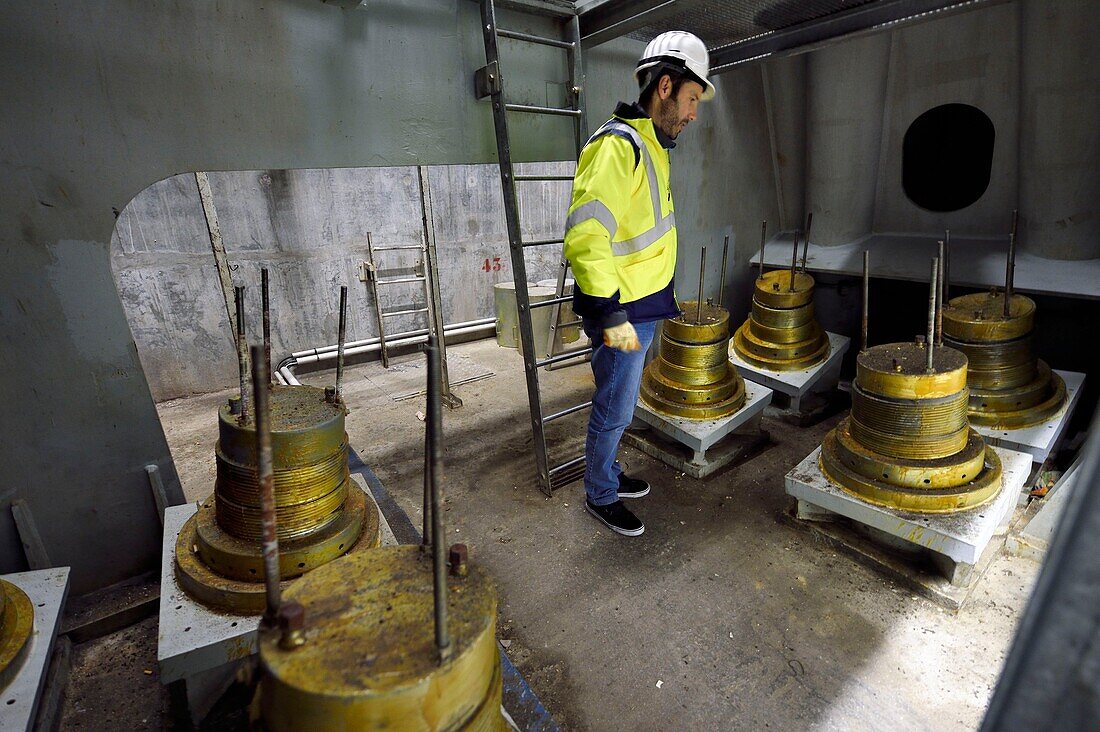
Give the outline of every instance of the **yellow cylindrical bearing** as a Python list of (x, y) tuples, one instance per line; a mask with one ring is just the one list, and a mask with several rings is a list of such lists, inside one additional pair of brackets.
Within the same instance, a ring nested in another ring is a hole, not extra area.
[(858, 354), (856, 361), (856, 381), (865, 392), (894, 399), (923, 399), (949, 397), (965, 389), (967, 385), (967, 363), (965, 355), (954, 349), (943, 347), (936, 347), (933, 354), (933, 371), (926, 372), (926, 346), (909, 343), (896, 343), (871, 347)]
[(942, 488), (962, 485), (980, 473), (984, 462), (985, 444), (977, 433), (970, 429), (967, 443), (961, 451), (944, 460), (923, 460), (903, 459), (874, 452), (856, 440), (850, 432), (847, 418), (825, 439), (836, 441), (836, 453), (841, 463), (865, 477), (904, 487), (915, 488)]
[[(784, 358), (761, 355), (751, 350), (748, 340), (751, 336), (749, 320), (738, 329), (731, 340), (728, 351), (731, 358), (735, 356), (748, 363), (761, 369), (779, 372), (787, 372), (805, 370), (823, 361), (829, 354), (831, 347), (828, 337), (822, 332), (816, 348), (801, 351), (797, 357), (791, 358)], [(765, 350), (759, 346), (755, 346), (756, 351)]]
[(1065, 407), (1067, 396), (1064, 380), (1057, 374), (1051, 373), (1047, 386), (1049, 395), (1039, 403), (1026, 407), (1006, 409), (995, 411), (980, 407), (970, 411), (970, 419), (972, 423), (1003, 429), (1020, 429), (1044, 423), (1052, 419)]
[(906, 435), (880, 431), (870, 428), (853, 418), (850, 423), (850, 431), (854, 438), (873, 451), (898, 458), (931, 460), (948, 457), (963, 449), (967, 440), (969, 427), (964, 425), (961, 429), (945, 434)]
[(955, 395), (933, 399), (913, 400), (886, 399), (867, 392), (855, 381), (852, 386), (852, 418), (878, 432), (902, 435), (941, 435), (957, 432), (967, 426), (968, 389), (964, 389)]
[(788, 309), (769, 307), (757, 301), (752, 302), (751, 319), (761, 325), (771, 328), (792, 328), (806, 324), (814, 319), (814, 305), (812, 301), (802, 306)]
[(820, 346), (824, 336), (816, 322), (812, 323), (812, 335), (800, 341), (789, 343), (776, 343), (764, 341), (753, 334), (750, 321), (749, 328), (743, 326), (739, 329), (738, 334), (746, 351), (754, 356), (780, 360), (798, 360), (816, 351)]
[(653, 363), (658, 364), (657, 368), (669, 380), (689, 385), (698, 385), (713, 384), (726, 378), (730, 367), (727, 359), (712, 366), (704, 368), (688, 368), (676, 365), (662, 358), (658, 358)]
[(785, 269), (766, 272), (763, 276), (755, 279), (753, 300), (769, 307), (790, 309), (803, 306), (811, 302), (813, 297), (814, 283), (813, 277), (806, 273), (796, 272), (794, 276), (794, 288), (790, 288), (791, 280), (790, 270)]
[(735, 379), (727, 378), (730, 367), (728, 361), (723, 363), (727, 370), (722, 379), (708, 384), (692, 385), (672, 380), (663, 375), (657, 361), (653, 361), (645, 371), (649, 387), (652, 391), (667, 400), (675, 403), (704, 405), (708, 403), (719, 403), (730, 397), (737, 390), (738, 385)]
[(1035, 359), (1031, 336), (1029, 334), (1023, 337), (1009, 341), (1005, 341), (978, 343), (959, 341), (945, 336), (944, 341), (946, 345), (962, 352), (968, 358), (968, 368), (972, 370), (990, 370), (1003, 368)]
[[(276, 505), (277, 531), (279, 539), (289, 539), (307, 535), (322, 528), (336, 518), (336, 514), (343, 505), (349, 492), (350, 477), (327, 494), (307, 502), (289, 506)], [(261, 512), (259, 508), (239, 505), (223, 497), (215, 496), (216, 521), (225, 531), (239, 538), (258, 542), (262, 540)]]
[(284, 594), (284, 601), (300, 603), (304, 609), (303, 644), (297, 647), (283, 646), (279, 629), (263, 630), (258, 641), (262, 680), (256, 701), (265, 729), (271, 732), (286, 730), (450, 730), (470, 732), (504, 732), (509, 728), (500, 711), (501, 687), (500, 657), (496, 641), (497, 592), (487, 574), (475, 564), (468, 564), (467, 575), (446, 577), (446, 597), (451, 656), (441, 661), (434, 634), (431, 554), (416, 546), (396, 546), (350, 556), (332, 562), (296, 581)]
[(724, 338), (716, 342), (704, 344), (695, 344), (685, 343), (669, 338), (666, 332), (662, 337), (660, 344), (660, 357), (677, 366), (690, 369), (708, 369), (717, 366), (726, 361), (726, 346)]
[(754, 319), (750, 318), (748, 322), (750, 331), (755, 339), (766, 344), (776, 344), (783, 346), (798, 343), (806, 343), (818, 340), (823, 335), (817, 322), (812, 320), (803, 324), (787, 328), (774, 328), (760, 324)]
[(679, 304), (681, 315), (663, 322), (663, 334), (673, 340), (691, 344), (706, 344), (727, 339), (729, 330), (729, 314), (724, 308), (708, 303), (699, 308), (698, 301), (684, 301)]
[(641, 400), (657, 412), (681, 418), (699, 420), (713, 420), (728, 416), (738, 411), (747, 400), (743, 378), (732, 368), (729, 375), (735, 386), (735, 391), (723, 401), (698, 404), (687, 404), (665, 398), (653, 389), (650, 380), (643, 377), (640, 394)]
[(1014, 294), (1011, 299), (1009, 318), (1004, 318), (1004, 294), (976, 293), (952, 298), (943, 310), (943, 330), (945, 337), (967, 342), (990, 342), (1011, 340), (1022, 337), (1033, 331), (1036, 308), (1034, 301), (1023, 295)]

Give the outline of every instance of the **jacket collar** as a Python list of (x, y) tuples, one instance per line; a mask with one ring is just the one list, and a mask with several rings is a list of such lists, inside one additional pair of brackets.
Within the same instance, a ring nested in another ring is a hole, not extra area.
[(651, 129), (656, 140), (662, 148), (667, 149), (675, 148), (676, 142), (653, 124), (649, 116), (638, 102), (628, 103), (619, 101), (614, 111), (614, 116), (622, 119), (635, 121), (642, 120), (646, 122), (643, 126), (647, 131)]

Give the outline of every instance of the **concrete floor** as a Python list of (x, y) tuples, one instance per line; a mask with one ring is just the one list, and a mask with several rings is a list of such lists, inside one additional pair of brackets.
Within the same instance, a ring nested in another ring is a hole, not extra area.
[[(997, 559), (965, 609), (954, 616), (784, 523), (783, 474), (813, 448), (838, 417), (802, 430), (766, 416), (764, 423), (775, 444), (754, 459), (697, 482), (626, 446), (620, 455), (628, 470), (655, 485), (650, 497), (631, 503), (648, 525), (643, 537), (629, 539), (609, 533), (583, 512), (583, 487), (577, 482), (548, 499), (536, 488), (521, 361), (517, 353), (485, 340), (450, 349), (452, 379), (492, 371), (494, 377), (455, 388), (466, 406), (445, 413), (446, 519), (449, 535), (470, 545), (472, 558), (488, 566), (501, 592), (499, 631), (512, 659), (564, 730), (773, 728), (778, 729), (973, 729), (978, 725), (1039, 566), (1008, 555)], [(348, 431), (353, 447), (418, 526), (420, 519), (424, 398), (394, 402), (389, 395), (423, 388), (423, 356), (399, 357), (388, 372), (373, 362), (347, 371)], [(201, 499), (213, 489), (215, 409), (228, 392), (164, 403), (158, 408), (188, 499)], [(586, 365), (544, 375), (545, 404), (565, 406), (588, 398), (593, 381)], [(586, 416), (578, 415), (551, 425), (550, 438), (562, 457), (580, 453)], [(306, 383), (331, 384), (331, 372), (302, 378)], [(144, 722), (163, 705), (150, 699)]]

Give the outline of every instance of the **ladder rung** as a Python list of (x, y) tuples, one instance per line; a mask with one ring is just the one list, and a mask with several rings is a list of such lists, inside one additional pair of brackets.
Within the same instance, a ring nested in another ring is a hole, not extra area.
[(584, 324), (582, 319), (576, 319), (576, 320), (559, 323), (557, 325), (551, 324), (551, 328), (566, 328)]
[(578, 457), (562, 463), (549, 469), (548, 473), (553, 476), (554, 474), (575, 466), (584, 463), (585, 459), (584, 454)]
[(552, 244), (564, 244), (564, 238), (552, 238), (550, 239), (545, 239), (525, 241), (523, 243), (523, 247), (531, 247)]
[(590, 347), (585, 347), (568, 351), (554, 356), (536, 361), (536, 367), (538, 368), (568, 360), (591, 353), (593, 349)]
[(497, 35), (501, 37), (507, 38), (566, 49), (573, 49), (574, 43), (570, 42), (547, 38), (526, 33), (497, 28)]
[(428, 312), (428, 308), (426, 306), (425, 308), (413, 309), (400, 311), (386, 312), (381, 313), (382, 317), (390, 317)]
[(566, 462), (549, 470), (547, 475), (550, 479), (550, 487), (551, 491), (565, 486), (584, 477), (585, 469), (585, 460), (583, 454), (582, 456)]
[(426, 278), (421, 276), (415, 276), (411, 277), (382, 279), (377, 280), (376, 284), (381, 285), (386, 285), (403, 283), (414, 282), (420, 282), (425, 281)]
[(550, 306), (572, 301), (573, 297), (572, 295), (563, 295), (565, 296), (553, 298), (548, 300), (528, 303), (531, 309)]
[(569, 108), (562, 108), (517, 104), (506, 104), (505, 107), (508, 111), (553, 115), (580, 117), (582, 113), (581, 110)]
[(592, 406), (592, 401), (589, 401), (552, 414), (542, 417), (542, 422), (545, 424), (549, 422), (560, 418), (583, 410)]
[(572, 175), (514, 175), (514, 181), (572, 181), (575, 177)]
[(373, 247), (373, 251), (384, 251), (407, 250), (416, 250), (420, 251), (424, 248), (419, 245), (394, 245), (396, 246), (377, 247)]

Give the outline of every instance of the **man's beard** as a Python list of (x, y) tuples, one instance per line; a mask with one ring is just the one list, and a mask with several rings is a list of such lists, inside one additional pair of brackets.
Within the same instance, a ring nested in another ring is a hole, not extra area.
[(654, 118), (654, 124), (671, 139), (675, 139), (680, 131), (682, 119), (678, 116), (677, 106), (674, 100), (670, 99), (664, 100), (659, 99), (655, 117)]

